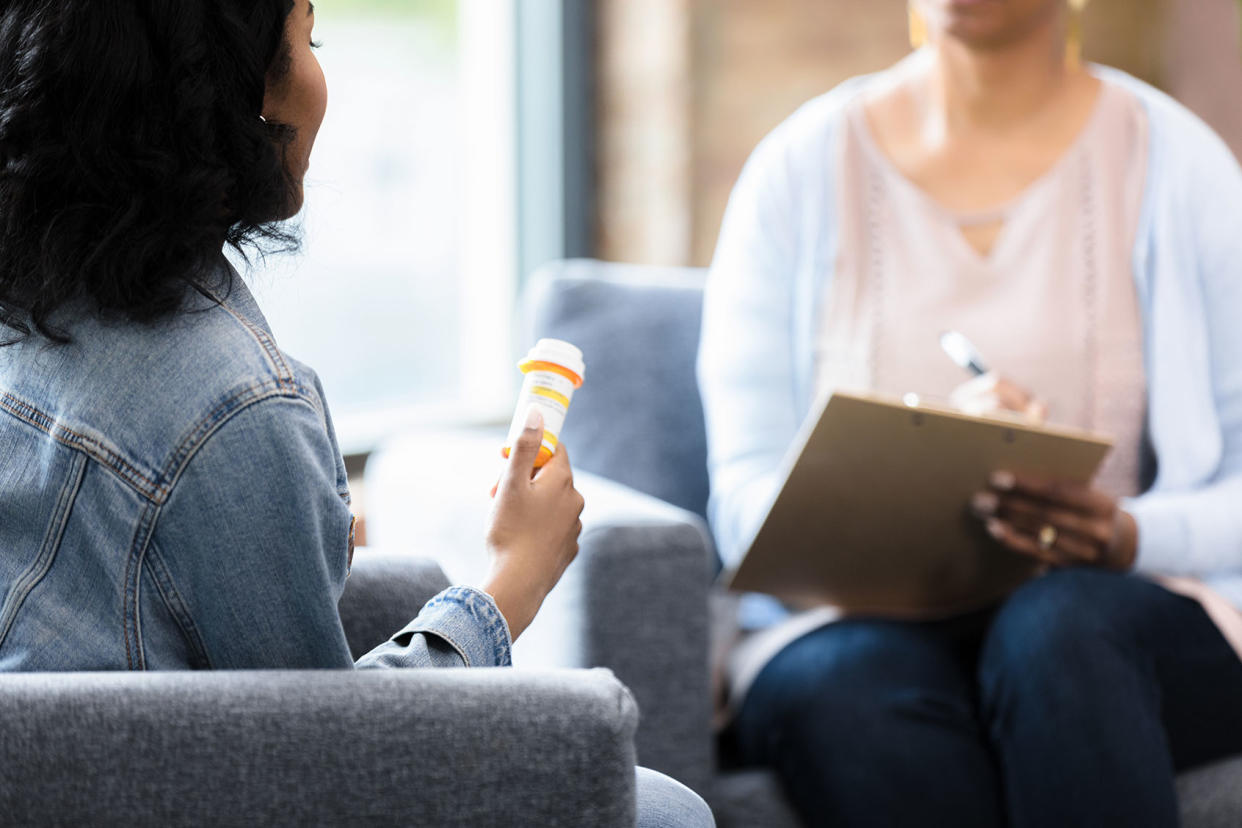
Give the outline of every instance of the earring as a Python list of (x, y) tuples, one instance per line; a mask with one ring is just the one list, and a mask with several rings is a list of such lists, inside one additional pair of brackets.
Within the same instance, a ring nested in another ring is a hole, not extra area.
[(915, 0), (908, 0), (908, 16), (909, 38), (912, 49), (917, 50), (926, 45), (928, 38), (926, 22), (916, 6)]
[(1067, 35), (1065, 59), (1067, 68), (1072, 71), (1078, 71), (1082, 66), (1083, 34), (1083, 12), (1089, 0), (1068, 0), (1069, 16), (1067, 27)]

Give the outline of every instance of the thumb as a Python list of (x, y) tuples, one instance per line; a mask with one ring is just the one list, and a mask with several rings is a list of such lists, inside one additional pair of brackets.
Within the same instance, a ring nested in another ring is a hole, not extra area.
[(542, 445), (544, 430), (544, 418), (538, 408), (532, 405), (528, 411), (524, 428), (515, 441), (503, 477), (502, 484), (506, 487), (519, 483), (529, 482), (534, 470), (534, 465)]

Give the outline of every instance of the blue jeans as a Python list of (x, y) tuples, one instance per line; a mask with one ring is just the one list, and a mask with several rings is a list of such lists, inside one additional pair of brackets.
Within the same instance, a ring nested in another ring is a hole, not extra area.
[(793, 804), (808, 825), (1099, 826), (1175, 826), (1179, 820), (1174, 781), (1176, 772), (1242, 751), (1242, 663), (1197, 603), (1136, 577), (1075, 568), (1054, 572), (1020, 588), (999, 607), (950, 620), (920, 623), (855, 618), (828, 625), (793, 642), (762, 670), (725, 739), (726, 754), (740, 765), (767, 765), (777, 771)]

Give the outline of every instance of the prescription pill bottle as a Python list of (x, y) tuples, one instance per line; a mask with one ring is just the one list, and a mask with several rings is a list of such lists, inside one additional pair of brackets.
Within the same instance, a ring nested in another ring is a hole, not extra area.
[(543, 466), (553, 455), (575, 390), (582, 385), (585, 372), (585, 365), (582, 352), (569, 342), (553, 339), (540, 339), (518, 366), (525, 376), (512, 423), (502, 451), (503, 456), (507, 458), (513, 445), (524, 429), (528, 412), (532, 406), (537, 407), (543, 415), (544, 423), (543, 443), (535, 464), (536, 468)]

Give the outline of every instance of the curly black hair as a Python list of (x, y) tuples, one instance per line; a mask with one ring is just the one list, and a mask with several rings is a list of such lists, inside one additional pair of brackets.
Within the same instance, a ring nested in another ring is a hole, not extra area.
[(265, 88), (282, 81), (291, 63), (284, 29), (295, 0), (3, 0), (0, 4), (0, 323), (15, 333), (10, 343), (37, 333), (58, 344), (70, 341), (67, 332), (50, 323), (51, 314), (72, 301), (83, 300), (98, 311), (143, 323), (176, 312), (190, 287), (205, 291), (218, 275), (222, 246), (296, 248), (296, 235), (276, 222), (286, 217), (294, 188), (283, 158), (293, 138), (293, 128), (261, 119)]

